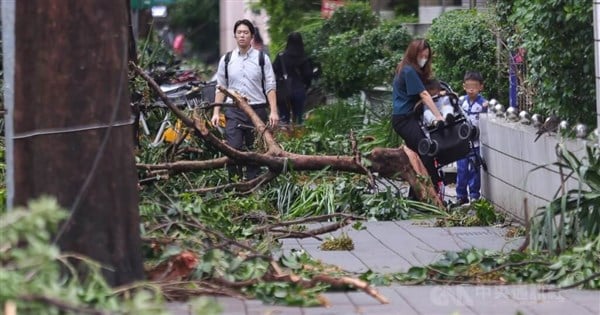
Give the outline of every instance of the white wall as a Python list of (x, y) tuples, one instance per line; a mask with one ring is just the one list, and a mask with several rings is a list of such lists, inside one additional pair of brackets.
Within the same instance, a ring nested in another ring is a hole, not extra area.
[[(482, 154), (488, 165), (488, 172), (482, 171), (482, 195), (493, 203), (496, 207), (522, 220), (525, 218), (523, 210), (528, 209), (530, 214), (540, 207), (545, 207), (554, 197), (561, 184), (561, 176), (558, 168), (550, 164), (557, 161), (555, 148), (559, 140), (555, 135), (542, 135), (535, 143), (536, 128), (515, 122), (509, 122), (504, 118), (500, 118), (491, 113), (481, 117), (481, 146)], [(583, 140), (577, 139), (564, 142), (567, 147), (579, 157), (585, 156), (585, 144)], [(569, 190), (577, 187), (578, 183), (575, 179), (569, 179), (564, 189)], [(539, 166), (544, 166), (538, 170), (532, 171)]]

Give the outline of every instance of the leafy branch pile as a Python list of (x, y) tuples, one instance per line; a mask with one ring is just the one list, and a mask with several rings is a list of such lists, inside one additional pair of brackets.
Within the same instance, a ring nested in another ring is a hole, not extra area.
[(510, 283), (534, 283), (558, 286), (555, 288), (548, 288), (547, 291), (577, 287), (600, 290), (600, 236), (583, 246), (573, 248), (558, 256), (537, 252), (524, 252), (512, 251), (508, 253), (477, 249), (466, 250), (459, 252), (447, 252), (438, 262), (422, 267), (412, 267), (406, 272), (387, 276), (388, 281), (397, 281), (407, 284), (473, 284), (477, 285), (486, 284), (500, 285)]
[[(208, 211), (203, 211), (202, 205), (195, 204), (184, 209), (177, 209), (167, 214), (154, 213), (145, 221), (148, 271), (148, 277), (163, 284), (163, 291), (169, 292), (168, 299), (175, 300), (198, 294), (219, 294), (247, 298), (259, 298), (266, 302), (305, 306), (318, 305), (327, 305), (328, 301), (320, 294), (330, 287), (353, 287), (364, 291), (382, 303), (387, 303), (387, 300), (365, 282), (354, 278), (335, 267), (325, 265), (309, 257), (306, 253), (298, 251), (287, 254), (282, 253), (275, 239), (289, 237), (316, 237), (320, 234), (329, 232), (351, 222), (352, 217), (342, 214), (337, 214), (287, 222), (281, 222), (275, 216), (264, 213), (217, 213), (217, 209), (212, 208)], [(341, 218), (340, 222), (331, 224), (332, 228), (316, 228), (311, 230), (297, 226), (324, 219), (332, 219), (337, 217)], [(208, 217), (225, 219), (220, 228), (206, 226), (201, 221), (215, 222)], [(225, 216), (233, 219), (226, 220)]]
[(436, 219), (435, 226), (442, 226), (446, 227), (459, 226), (487, 226), (503, 222), (504, 216), (496, 212), (492, 204), (483, 198), (465, 206), (455, 207), (451, 207), (448, 213), (443, 215)]
[[(75, 254), (61, 253), (57, 247), (51, 245), (51, 236), (60, 221), (68, 214), (58, 206), (55, 200), (41, 199), (29, 203), (28, 207), (15, 209), (0, 216), (0, 285), (0, 306), (15, 308), (18, 313), (29, 314), (167, 314), (159, 287), (151, 283), (141, 283), (122, 288), (112, 288), (103, 280), (102, 271), (104, 267), (86, 258)], [(207, 300), (199, 300), (191, 303), (195, 309), (204, 314), (216, 314), (219, 310), (219, 306)]]

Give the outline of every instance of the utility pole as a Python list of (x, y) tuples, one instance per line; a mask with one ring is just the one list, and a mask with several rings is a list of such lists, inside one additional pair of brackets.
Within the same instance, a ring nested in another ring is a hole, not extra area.
[(91, 258), (108, 267), (102, 269), (107, 282), (112, 285), (126, 284), (143, 278), (137, 184), (134, 156), (131, 113), (128, 88), (128, 13), (126, 0), (73, 1), (2, 1), (3, 21), (13, 23), (3, 28), (3, 38), (13, 39), (6, 45), (11, 45), (12, 65), (5, 55), (4, 66), (8, 87), (4, 90), (10, 101), (6, 140), (8, 149), (6, 158), (10, 171), (8, 175), (10, 207), (25, 205), (31, 199), (45, 195), (54, 196), (62, 207), (70, 211), (70, 217), (62, 225), (55, 237), (55, 243), (64, 251), (79, 253)]
[[(600, 0), (594, 0), (593, 7), (593, 15), (594, 37), (595, 63), (595, 75), (596, 89), (597, 127), (600, 131), (600, 18), (598, 15), (600, 12)], [(597, 140), (600, 147), (600, 135)]]

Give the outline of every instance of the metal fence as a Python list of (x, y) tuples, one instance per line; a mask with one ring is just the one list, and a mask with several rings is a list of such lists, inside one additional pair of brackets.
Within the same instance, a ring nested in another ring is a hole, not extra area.
[(525, 110), (529, 112), (533, 109), (533, 104), (532, 97), (534, 92), (532, 87), (528, 83), (528, 70), (524, 49), (520, 49), (513, 53), (509, 53), (508, 57), (509, 59), (509, 106), (518, 108), (520, 110)]

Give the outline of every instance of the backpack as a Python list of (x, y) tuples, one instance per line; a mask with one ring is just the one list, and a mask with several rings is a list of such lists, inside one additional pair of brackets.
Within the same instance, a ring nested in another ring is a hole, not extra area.
[[(261, 80), (263, 92), (266, 98), (265, 80), (265, 76), (264, 67), (265, 61), (264, 52), (261, 50), (259, 50), (259, 64), (261, 68), (261, 72), (262, 76)], [(225, 76), (227, 84), (229, 83), (228, 80), (228, 64), (231, 58), (232, 51), (228, 51), (225, 56), (224, 63), (225, 61)]]

